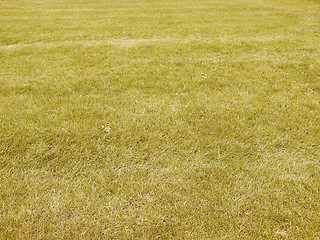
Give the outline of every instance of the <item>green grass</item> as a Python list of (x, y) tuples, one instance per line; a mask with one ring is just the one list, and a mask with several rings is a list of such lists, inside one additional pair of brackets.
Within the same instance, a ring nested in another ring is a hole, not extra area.
[(0, 0), (0, 239), (320, 239), (320, 2), (315, 0), (126, 0)]

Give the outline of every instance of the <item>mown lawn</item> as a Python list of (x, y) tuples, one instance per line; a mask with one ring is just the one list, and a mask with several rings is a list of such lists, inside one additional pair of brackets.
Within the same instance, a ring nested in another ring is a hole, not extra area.
[(320, 239), (320, 0), (53, 0), (0, 0), (0, 239)]

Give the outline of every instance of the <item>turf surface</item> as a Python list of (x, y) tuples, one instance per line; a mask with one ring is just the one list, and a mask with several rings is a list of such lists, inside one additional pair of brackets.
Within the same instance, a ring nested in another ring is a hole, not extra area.
[(138, 0), (0, 0), (0, 239), (319, 239), (320, 232), (320, 2), (316, 0)]

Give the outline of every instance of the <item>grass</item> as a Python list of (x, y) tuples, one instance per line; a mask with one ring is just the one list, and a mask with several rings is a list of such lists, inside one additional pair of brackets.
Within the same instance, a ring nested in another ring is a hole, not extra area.
[(0, 0), (0, 239), (305, 239), (319, 239), (320, 233), (320, 35), (320, 2), (316, 0), (162, 0), (89, 0)]

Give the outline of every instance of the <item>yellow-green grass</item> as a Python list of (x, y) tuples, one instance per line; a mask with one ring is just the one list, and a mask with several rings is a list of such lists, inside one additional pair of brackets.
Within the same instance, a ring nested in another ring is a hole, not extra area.
[(0, 0), (0, 239), (320, 239), (320, 2), (315, 0), (93, 0)]

